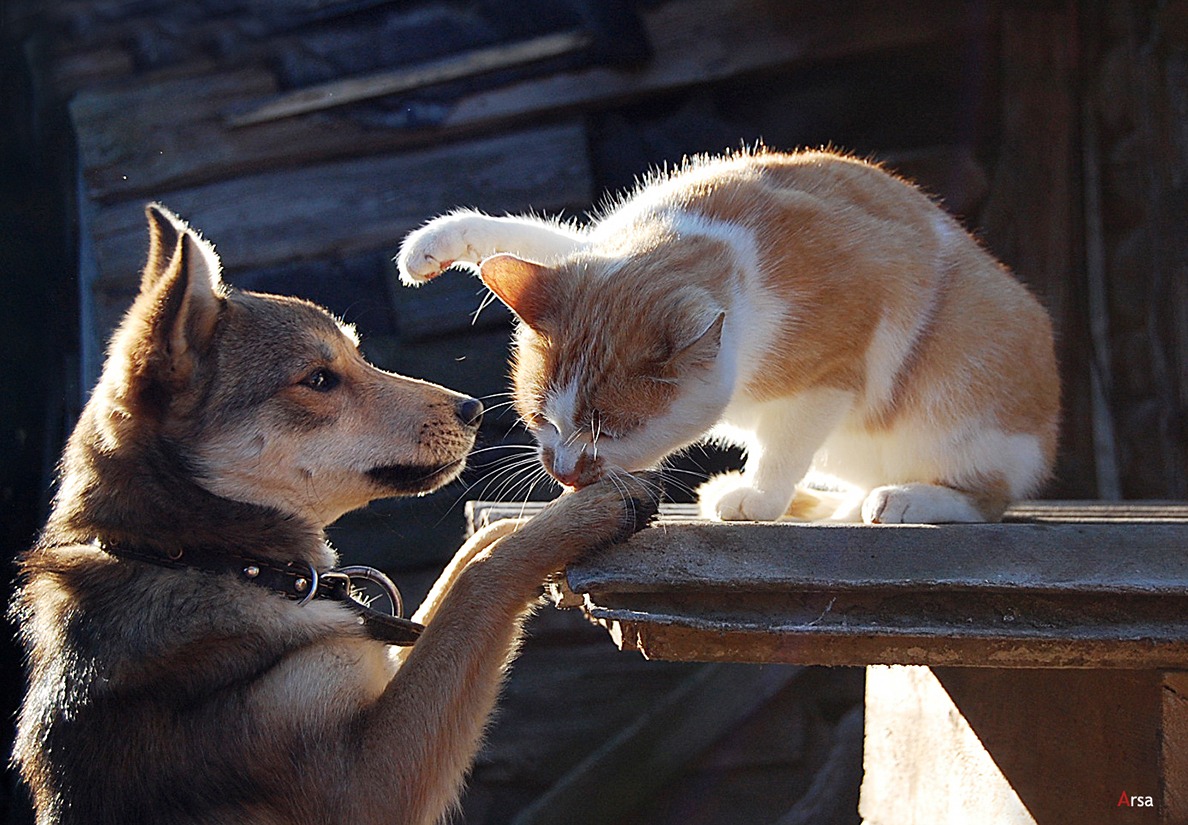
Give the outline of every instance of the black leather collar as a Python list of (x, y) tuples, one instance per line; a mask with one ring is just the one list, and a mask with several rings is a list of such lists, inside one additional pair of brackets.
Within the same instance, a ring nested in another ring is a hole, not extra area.
[[(359, 566), (336, 568), (320, 572), (312, 566), (295, 563), (280, 564), (267, 560), (200, 549), (180, 550), (175, 557), (116, 546), (99, 545), (102, 550), (119, 559), (127, 559), (175, 569), (196, 569), (215, 574), (230, 574), (240, 580), (284, 596), (303, 605), (314, 599), (328, 599), (341, 604), (354, 612), (372, 638), (389, 644), (411, 646), (425, 629), (423, 625), (401, 617), (402, 607), (399, 591), (385, 575), (374, 568)], [(372, 609), (355, 598), (354, 579), (365, 579), (379, 584), (391, 599), (393, 614), (388, 614)]]

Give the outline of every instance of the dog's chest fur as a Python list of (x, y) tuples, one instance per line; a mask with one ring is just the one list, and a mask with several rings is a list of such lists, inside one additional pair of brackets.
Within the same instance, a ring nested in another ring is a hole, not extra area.
[[(106, 821), (105, 811), (143, 821), (174, 820), (188, 810), (196, 821), (218, 820), (215, 807), (241, 811), (250, 809), (256, 796), (274, 800), (273, 785), (303, 781), (292, 769), (294, 753), (337, 747), (323, 732), (377, 697), (394, 672), (386, 646), (363, 635), (353, 616), (335, 605), (314, 602), (303, 606), (224, 576), (117, 562), (92, 547), (58, 548), (27, 581), (18, 598), (35, 685), (58, 685), (63, 695), (28, 695), (17, 757), (36, 766), (45, 751), (68, 764), (71, 776), (93, 775), (94, 781), (76, 783), (61, 821)], [(112, 765), (110, 741), (122, 741), (125, 760)], [(128, 799), (137, 799), (138, 811), (125, 808)], [(91, 789), (97, 796), (80, 796), (80, 789)], [(218, 764), (210, 764), (211, 753), (221, 754)]]

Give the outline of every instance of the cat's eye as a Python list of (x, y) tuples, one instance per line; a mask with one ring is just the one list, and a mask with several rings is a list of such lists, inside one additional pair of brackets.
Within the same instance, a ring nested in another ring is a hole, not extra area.
[(319, 367), (311, 372), (299, 382), (303, 385), (317, 392), (325, 393), (334, 389), (340, 382), (340, 378), (338, 374), (327, 368), (323, 367)]

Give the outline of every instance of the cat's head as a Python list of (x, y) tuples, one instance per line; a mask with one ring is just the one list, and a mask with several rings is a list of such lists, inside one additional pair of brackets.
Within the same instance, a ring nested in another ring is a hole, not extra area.
[(576, 256), (551, 267), (503, 254), (482, 262), (481, 278), (520, 320), (512, 371), (516, 409), (539, 444), (542, 465), (564, 486), (583, 487), (617, 471), (634, 471), (654, 467), (666, 456), (698, 440), (718, 421), (728, 401), (732, 386), (731, 368), (722, 352), (726, 311), (708, 290), (679, 278), (680, 266), (657, 269), (646, 257), (625, 259)]

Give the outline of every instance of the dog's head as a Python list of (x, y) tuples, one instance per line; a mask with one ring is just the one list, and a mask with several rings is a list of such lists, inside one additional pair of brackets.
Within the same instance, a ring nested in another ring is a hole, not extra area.
[(198, 484), (216, 495), (298, 516), (322, 526), (376, 498), (427, 493), (457, 476), (473, 443), (482, 408), (479, 402), (435, 385), (382, 371), (363, 360), (353, 331), (319, 307), (302, 300), (230, 289), (221, 282), (219, 261), (212, 246), (163, 207), (149, 206), (150, 251), (139, 295), (115, 337), (97, 396), (108, 405), (102, 428), (112, 447), (138, 439), (155, 439), (169, 444)]

